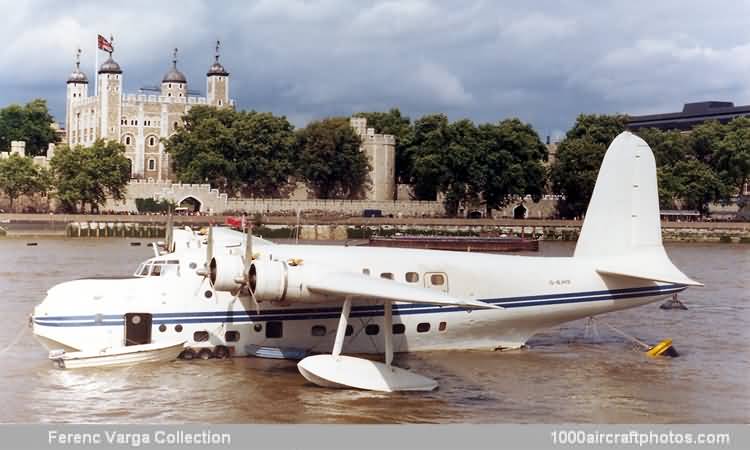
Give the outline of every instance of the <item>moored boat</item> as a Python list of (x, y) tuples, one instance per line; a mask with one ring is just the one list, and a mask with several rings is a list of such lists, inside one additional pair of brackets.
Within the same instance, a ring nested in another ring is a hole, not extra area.
[(110, 347), (98, 350), (87, 350), (75, 352), (66, 352), (62, 350), (54, 350), (50, 352), (49, 359), (55, 362), (59, 368), (65, 368), (69, 369), (76, 368), (131, 365), (145, 363), (168, 362), (176, 359), (184, 349), (185, 341), (169, 341), (163, 342), (128, 346)]

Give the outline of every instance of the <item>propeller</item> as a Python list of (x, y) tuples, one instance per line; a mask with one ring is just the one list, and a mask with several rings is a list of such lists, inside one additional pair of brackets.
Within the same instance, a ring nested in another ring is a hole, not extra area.
[(165, 233), (165, 244), (167, 253), (172, 253), (174, 250), (173, 246), (174, 244), (173, 239), (174, 241), (173, 228), (173, 213), (171, 205), (169, 209)]
[(203, 267), (196, 270), (196, 274), (203, 277), (194, 295), (195, 296), (202, 287), (204, 283), (206, 278), (210, 275), (210, 264), (213, 257), (213, 239), (212, 224), (209, 224), (207, 237), (206, 254), (206, 261)]

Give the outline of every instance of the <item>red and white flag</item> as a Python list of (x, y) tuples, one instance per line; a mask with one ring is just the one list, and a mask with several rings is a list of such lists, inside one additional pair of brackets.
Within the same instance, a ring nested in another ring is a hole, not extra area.
[(109, 53), (113, 53), (113, 47), (111, 42), (101, 35), (98, 35), (98, 48), (105, 51)]

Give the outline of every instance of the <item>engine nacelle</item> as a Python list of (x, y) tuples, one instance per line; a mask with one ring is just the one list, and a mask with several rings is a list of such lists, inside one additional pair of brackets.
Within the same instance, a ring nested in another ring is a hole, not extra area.
[(218, 291), (226, 291), (230, 292), (235, 291), (241, 287), (244, 276), (244, 265), (242, 260), (239, 256), (231, 255), (217, 255), (210, 260), (209, 269), (209, 275), (211, 283), (214, 289)]
[(312, 274), (312, 268), (301, 265), (290, 265), (286, 261), (270, 260), (254, 260), (248, 272), (249, 283), (248, 287), (254, 294), (258, 301), (281, 302), (306, 301), (310, 302), (331, 300), (327, 297), (309, 292), (306, 281)]

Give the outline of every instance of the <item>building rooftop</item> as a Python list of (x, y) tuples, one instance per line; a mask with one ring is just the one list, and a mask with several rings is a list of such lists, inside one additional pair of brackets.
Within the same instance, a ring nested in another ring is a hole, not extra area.
[(702, 102), (685, 103), (681, 112), (634, 116), (630, 116), (628, 122), (628, 128), (633, 129), (653, 127), (654, 128), (687, 130), (701, 123), (711, 120), (717, 120), (721, 122), (728, 122), (735, 118), (743, 116), (750, 116), (750, 105), (740, 106), (735, 106), (733, 102), (719, 101), (704, 101)]

